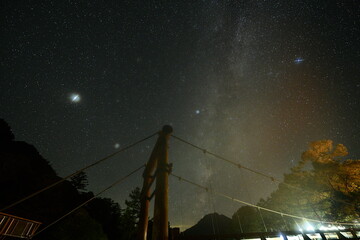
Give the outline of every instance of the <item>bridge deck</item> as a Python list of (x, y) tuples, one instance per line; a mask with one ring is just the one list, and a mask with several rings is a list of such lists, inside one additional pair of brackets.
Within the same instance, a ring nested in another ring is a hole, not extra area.
[(41, 224), (40, 222), (35, 221), (19, 217), (4, 213), (0, 212), (0, 238), (3, 237), (8, 237), (27, 238), (31, 238)]
[(331, 230), (323, 231), (317, 230), (309, 232), (303, 231), (304, 232), (296, 231), (258, 232), (249, 233), (233, 234), (204, 235), (190, 236), (186, 236), (180, 235), (178, 240), (232, 240), (249, 239), (256, 240), (254, 239), (267, 240), (274, 239), (281, 240), (342, 240), (360, 240), (360, 229), (345, 229), (343, 230)]

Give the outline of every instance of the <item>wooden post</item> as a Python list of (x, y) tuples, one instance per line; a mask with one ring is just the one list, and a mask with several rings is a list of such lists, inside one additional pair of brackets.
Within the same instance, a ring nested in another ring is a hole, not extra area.
[(171, 126), (165, 125), (162, 130), (159, 136), (159, 146), (156, 182), (154, 214), (154, 223), (152, 236), (152, 240), (168, 240), (168, 176), (169, 172), (168, 155), (168, 142), (170, 137), (173, 130)]
[(140, 240), (147, 240), (148, 220), (149, 213), (150, 195), (150, 188), (156, 176), (154, 174), (154, 170), (156, 167), (158, 159), (159, 152), (160, 138), (160, 134), (154, 147), (150, 157), (146, 165), (146, 167), (143, 173), (143, 185), (140, 198), (140, 213), (139, 217), (138, 230), (137, 239)]
[(319, 232), (320, 236), (321, 236), (322, 240), (327, 240), (327, 239), (324, 233), (323, 232)]

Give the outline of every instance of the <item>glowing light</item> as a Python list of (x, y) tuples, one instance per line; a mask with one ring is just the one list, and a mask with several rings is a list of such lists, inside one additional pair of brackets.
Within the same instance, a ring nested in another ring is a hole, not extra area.
[(306, 231), (314, 231), (315, 230), (314, 226), (312, 226), (309, 222), (305, 221), (304, 224), (304, 228), (305, 226)]
[(200, 114), (200, 110), (196, 110), (195, 112), (196, 114)]
[(306, 227), (306, 230), (309, 231), (314, 231), (315, 230), (313, 226), (310, 225)]
[(79, 102), (81, 99), (80, 95), (75, 93), (74, 93), (70, 95), (70, 100), (75, 103)]
[(117, 142), (114, 146), (115, 150), (116, 149), (120, 148), (120, 144), (118, 143)]
[(320, 225), (319, 230), (325, 231), (332, 230), (342, 230), (346, 228), (342, 226), (327, 225), (329, 226), (321, 226)]
[(299, 57), (295, 59), (294, 62), (295, 64), (299, 64), (305, 61), (304, 60), (304, 59)]

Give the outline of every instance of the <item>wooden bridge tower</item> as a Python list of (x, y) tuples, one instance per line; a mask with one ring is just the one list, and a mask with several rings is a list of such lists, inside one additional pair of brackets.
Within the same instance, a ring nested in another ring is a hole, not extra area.
[[(141, 208), (138, 227), (138, 240), (147, 240), (147, 235), (149, 211), (149, 205), (152, 198), (155, 194), (154, 217), (154, 221), (152, 233), (152, 240), (168, 240), (168, 177), (171, 167), (168, 162), (168, 157), (169, 139), (173, 131), (172, 127), (166, 124), (159, 133), (159, 136), (150, 157), (143, 174), (143, 185), (141, 193)], [(156, 180), (156, 186), (155, 190), (151, 195), (150, 191), (151, 185)]]

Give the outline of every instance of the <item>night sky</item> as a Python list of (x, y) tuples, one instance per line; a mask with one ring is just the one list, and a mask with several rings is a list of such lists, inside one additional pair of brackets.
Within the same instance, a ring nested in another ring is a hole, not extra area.
[[(17, 140), (33, 144), (52, 165), (60, 176), (64, 176), (122, 147), (161, 129), (164, 124), (171, 124), (176, 135), (244, 165), (279, 178), (297, 163), (310, 141), (329, 139), (348, 147), (351, 158), (359, 158), (360, 114), (360, 1), (311, 0), (235, 1), (125, 1), (1, 1), (0, 76), (0, 116), (10, 124)], [(170, 155), (174, 173), (251, 203), (256, 203), (260, 197), (266, 198), (277, 186), (263, 178), (210, 157), (171, 138)], [(241, 206), (219, 197), (213, 197), (193, 186), (179, 183), (177, 179), (170, 178), (170, 220), (173, 225), (186, 227), (195, 223), (205, 214), (215, 211), (230, 216)], [(114, 181), (147, 161), (157, 137), (146, 142), (88, 171), (90, 191), (98, 192)], [(132, 189), (141, 185), (141, 173), (105, 194), (122, 204)]]

